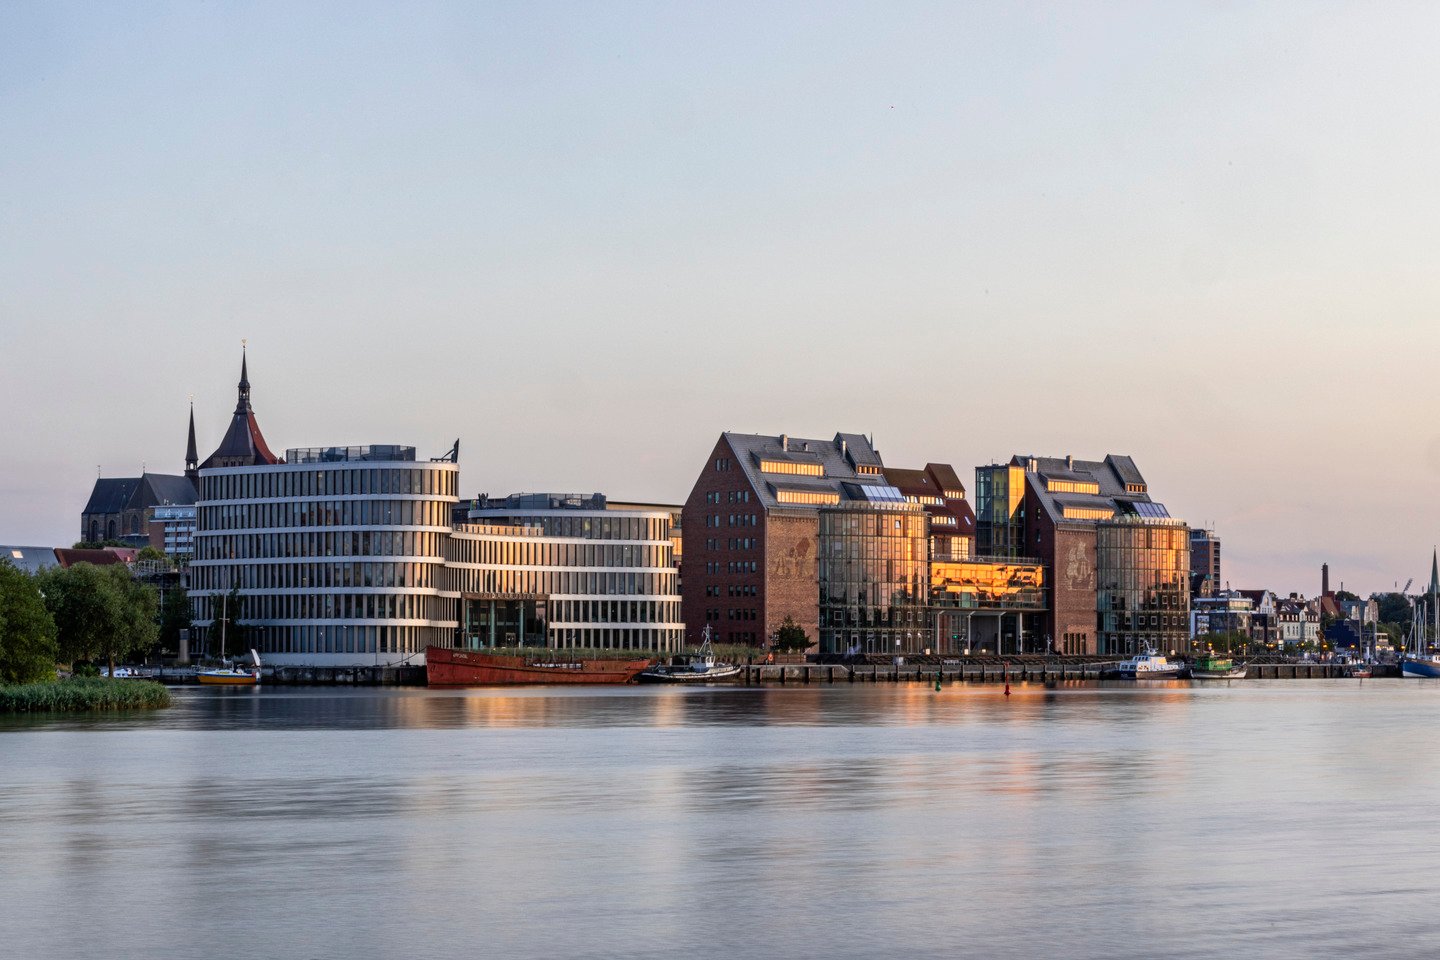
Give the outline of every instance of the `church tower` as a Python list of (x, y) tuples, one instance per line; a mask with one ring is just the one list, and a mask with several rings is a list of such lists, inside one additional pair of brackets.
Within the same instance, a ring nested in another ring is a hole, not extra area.
[(242, 345), (242, 367), (238, 390), (238, 401), (230, 425), (216, 450), (200, 465), (200, 469), (215, 467), (248, 466), (267, 464), (275, 464), (283, 462), (270, 451), (259, 428), (251, 405), (248, 375), (248, 358)]
[(190, 405), (188, 436), (185, 464), (184, 476), (191, 481), (198, 491), (198, 456), (195, 429), (193, 398)]

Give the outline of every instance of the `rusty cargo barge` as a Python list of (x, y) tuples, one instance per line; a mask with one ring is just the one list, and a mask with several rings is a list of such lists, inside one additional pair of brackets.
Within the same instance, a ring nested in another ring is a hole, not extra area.
[(540, 650), (533, 655), (507, 655), (431, 646), (426, 651), (427, 683), (431, 686), (582, 684), (622, 684), (631, 682), (653, 662), (649, 659), (592, 659), (572, 658)]

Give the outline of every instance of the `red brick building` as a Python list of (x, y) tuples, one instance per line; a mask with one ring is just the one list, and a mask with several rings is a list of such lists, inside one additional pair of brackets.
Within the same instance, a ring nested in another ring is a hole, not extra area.
[(838, 433), (830, 440), (729, 433), (720, 436), (695, 483), (683, 509), (684, 579), (683, 610), (689, 644), (698, 643), (707, 624), (716, 642), (764, 645), (789, 616), (814, 640), (818, 637), (819, 600), (816, 554), (819, 509), (845, 500), (844, 482), (862, 487), (886, 484), (882, 459), (865, 435)]

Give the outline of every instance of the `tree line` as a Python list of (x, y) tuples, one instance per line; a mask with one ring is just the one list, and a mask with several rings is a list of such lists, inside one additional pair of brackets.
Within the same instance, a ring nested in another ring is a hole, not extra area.
[(156, 647), (178, 645), (179, 630), (190, 626), (189, 602), (182, 588), (168, 589), (163, 610), (155, 587), (134, 578), (124, 564), (98, 566), (82, 562), (67, 568), (53, 567), (28, 575), (5, 560), (0, 562), (0, 684), (30, 683), (53, 679), (57, 663), (70, 664), (107, 662), (113, 673), (115, 662), (154, 651)]

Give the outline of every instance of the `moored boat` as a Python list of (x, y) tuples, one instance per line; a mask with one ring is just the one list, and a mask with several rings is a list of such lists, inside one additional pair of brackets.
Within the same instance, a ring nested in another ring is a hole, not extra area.
[(1247, 675), (1247, 668), (1245, 664), (1235, 664), (1232, 658), (1212, 655), (1201, 656), (1195, 660), (1190, 669), (1190, 677), (1195, 680), (1242, 679)]
[(201, 670), (195, 675), (200, 684), (236, 686), (255, 685), (260, 682), (260, 660), (257, 652), (252, 648), (250, 652), (253, 663), (253, 668), (248, 667), (242, 668), (238, 663), (225, 665), (219, 668)]
[(652, 663), (650, 659), (588, 659), (559, 656), (550, 651), (540, 650), (533, 654), (511, 655), (429, 646), (426, 650), (427, 684), (436, 686), (559, 684), (621, 684), (631, 682)]
[(735, 664), (717, 662), (710, 637), (710, 629), (707, 625), (704, 634), (704, 639), (696, 655), (690, 657), (685, 665), (657, 665), (643, 671), (638, 677), (640, 683), (701, 683), (714, 682), (731, 678), (739, 674), (742, 668)]
[(1152, 651), (1148, 650), (1116, 665), (1116, 675), (1121, 679), (1139, 680), (1144, 679), (1170, 679), (1178, 677), (1183, 669), (1182, 663), (1169, 661), (1166, 657), (1157, 655)]

